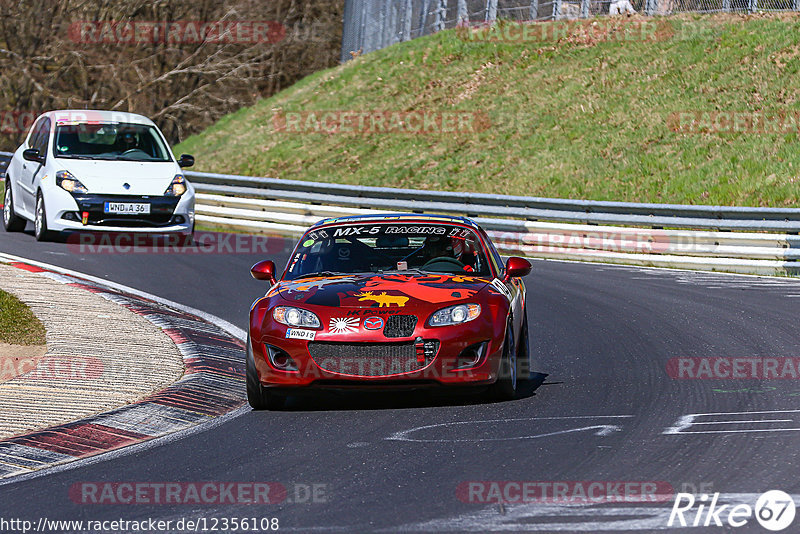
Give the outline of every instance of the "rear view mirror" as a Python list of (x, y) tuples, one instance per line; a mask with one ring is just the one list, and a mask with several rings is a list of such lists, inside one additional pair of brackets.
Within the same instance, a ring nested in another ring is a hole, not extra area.
[(252, 266), (251, 273), (254, 279), (268, 281), (273, 284), (276, 282), (275, 273), (275, 265), (273, 261), (269, 260), (265, 260), (259, 262)]
[(22, 156), (25, 160), (38, 163), (44, 163), (44, 157), (40, 154), (38, 149), (32, 148), (24, 150)]
[(505, 275), (506, 281), (512, 278), (528, 276), (527, 275), (531, 272), (532, 266), (528, 260), (518, 257), (511, 257), (507, 259), (506, 269), (506, 273)]
[(177, 162), (180, 168), (193, 167), (195, 160), (193, 156), (188, 154), (182, 154)]

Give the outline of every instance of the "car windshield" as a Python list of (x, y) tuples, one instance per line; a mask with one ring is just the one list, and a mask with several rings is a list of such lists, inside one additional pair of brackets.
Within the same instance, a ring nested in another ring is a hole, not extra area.
[(307, 232), (302, 239), (291, 260), (284, 279), (289, 280), (316, 274), (333, 275), (366, 272), (404, 271), (416, 271), (487, 276), (491, 273), (484, 248), (474, 230), (461, 226), (444, 224), (388, 222), (375, 224), (355, 224), (324, 228)]
[(55, 156), (60, 158), (154, 162), (170, 162), (169, 152), (156, 129), (152, 126), (141, 124), (117, 123), (78, 123), (76, 124), (58, 124), (56, 128), (53, 148)]

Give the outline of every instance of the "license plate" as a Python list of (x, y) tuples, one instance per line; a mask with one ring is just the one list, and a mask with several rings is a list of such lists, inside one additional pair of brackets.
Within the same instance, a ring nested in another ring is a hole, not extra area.
[(314, 340), (316, 332), (315, 331), (296, 329), (287, 329), (286, 335), (286, 339), (293, 339)]
[(144, 203), (129, 203), (109, 202), (105, 202), (104, 207), (104, 213), (109, 214), (150, 214), (150, 204)]

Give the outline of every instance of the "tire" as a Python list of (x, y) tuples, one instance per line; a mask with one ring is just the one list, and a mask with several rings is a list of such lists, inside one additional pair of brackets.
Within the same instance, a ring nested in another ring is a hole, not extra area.
[(24, 230), (27, 222), (26, 220), (18, 216), (14, 213), (13, 200), (10, 181), (7, 180), (5, 184), (5, 188), (3, 214), (3, 221), (4, 229), (8, 232), (19, 232)]
[(508, 322), (506, 334), (498, 377), (495, 383), (490, 387), (489, 394), (492, 399), (501, 401), (512, 400), (517, 397), (518, 375), (518, 371), (517, 352), (514, 341), (513, 328), (510, 321)]
[(36, 208), (34, 216), (35, 236), (36, 240), (40, 242), (51, 241), (54, 237), (54, 233), (48, 230), (47, 226), (45, 205), (43, 195), (42, 197), (41, 191), (37, 196)]
[(246, 357), (246, 385), (248, 402), (254, 410), (277, 410), (283, 407), (285, 402), (285, 398), (269, 391), (263, 387), (259, 380), (255, 366), (254, 357), (249, 335), (248, 334)]
[(528, 328), (527, 309), (523, 309), (523, 320), (520, 341), (517, 346), (517, 366), (518, 372), (517, 376), (518, 384), (528, 382), (532, 379), (532, 375), (534, 371), (531, 359)]

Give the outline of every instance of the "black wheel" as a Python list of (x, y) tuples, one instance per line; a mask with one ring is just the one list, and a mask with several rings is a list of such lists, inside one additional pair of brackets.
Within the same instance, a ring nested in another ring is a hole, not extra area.
[(7, 232), (16, 232), (23, 231), (26, 225), (27, 221), (14, 213), (13, 200), (10, 181), (7, 180), (5, 184), (5, 190), (3, 210), (3, 219), (4, 227)]
[(523, 309), (523, 316), (522, 331), (520, 336), (520, 340), (517, 346), (517, 358), (518, 382), (530, 381), (534, 371), (533, 367), (533, 363), (531, 359), (528, 328), (527, 309)]
[(259, 381), (255, 365), (250, 339), (248, 334), (246, 356), (246, 382), (248, 402), (254, 410), (276, 410), (282, 408), (285, 400), (284, 397), (274, 394), (263, 387)]
[(491, 397), (496, 400), (512, 400), (516, 398), (518, 381), (517, 378), (518, 365), (517, 358), (517, 351), (515, 345), (512, 325), (510, 321), (508, 322), (502, 357), (497, 380), (490, 388), (489, 392)]
[(41, 191), (37, 196), (34, 224), (35, 228), (35, 236), (36, 240), (42, 242), (52, 240), (54, 236), (52, 232), (47, 229), (45, 203)]

